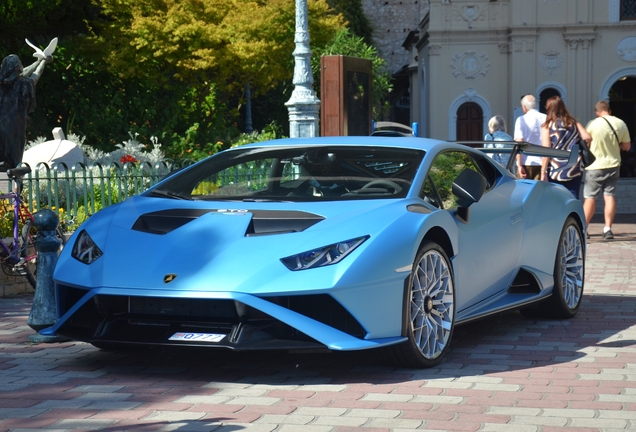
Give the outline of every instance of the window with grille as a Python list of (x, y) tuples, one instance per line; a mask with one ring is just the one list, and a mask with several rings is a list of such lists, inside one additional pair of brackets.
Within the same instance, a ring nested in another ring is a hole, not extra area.
[(620, 5), (620, 20), (636, 20), (636, 0), (621, 0)]

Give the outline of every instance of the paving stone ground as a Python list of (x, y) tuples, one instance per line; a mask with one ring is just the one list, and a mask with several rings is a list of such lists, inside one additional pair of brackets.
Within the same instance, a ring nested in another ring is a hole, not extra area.
[(636, 430), (636, 266), (636, 216), (620, 215), (614, 227), (615, 240), (603, 241), (600, 236), (602, 227), (595, 218), (590, 228), (585, 291), (580, 313), (572, 320), (532, 320), (512, 312), (457, 328), (449, 357), (438, 367), (429, 370), (397, 369), (387, 365), (371, 352), (308, 354), (268, 353), (240, 354), (211, 350), (177, 350), (151, 349), (135, 352), (105, 352), (83, 343), (30, 344), (26, 338), (35, 332), (26, 324), (32, 297), (0, 298), (0, 431), (150, 431), (281, 432), (412, 431), (502, 431), (525, 432)]

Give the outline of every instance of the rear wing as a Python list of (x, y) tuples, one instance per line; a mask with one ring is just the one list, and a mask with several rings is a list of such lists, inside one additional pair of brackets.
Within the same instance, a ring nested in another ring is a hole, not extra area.
[(414, 122), (411, 127), (400, 123), (385, 121), (381, 121), (377, 122), (373, 121), (372, 124), (372, 131), (371, 136), (392, 136), (397, 137), (401, 136), (418, 137), (418, 123)]
[[(573, 167), (579, 160), (579, 148), (578, 144), (573, 145), (570, 151), (553, 149), (553, 148), (536, 145), (527, 142), (505, 141), (467, 141), (463, 142), (457, 141), (457, 143), (468, 146), (488, 154), (510, 155), (506, 168), (514, 174), (515, 161), (517, 154), (564, 159), (568, 160), (567, 164), (556, 171), (564, 170)], [(499, 145), (505, 145), (501, 147), (494, 148), (485, 146), (494, 144)]]

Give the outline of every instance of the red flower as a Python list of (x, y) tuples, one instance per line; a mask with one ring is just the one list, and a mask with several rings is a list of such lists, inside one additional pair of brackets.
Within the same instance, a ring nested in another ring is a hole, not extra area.
[(131, 155), (125, 155), (121, 157), (120, 162), (121, 163), (123, 164), (128, 163), (135, 163), (139, 161)]

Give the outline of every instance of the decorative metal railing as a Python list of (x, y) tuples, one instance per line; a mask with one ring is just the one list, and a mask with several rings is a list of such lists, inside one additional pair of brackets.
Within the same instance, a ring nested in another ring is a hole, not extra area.
[[(153, 164), (145, 162), (103, 165), (96, 163), (87, 165), (78, 163), (70, 167), (63, 163), (55, 164), (50, 167), (46, 163), (41, 163), (23, 179), (23, 198), (32, 213), (47, 208), (56, 211), (60, 217), (61, 223), (71, 223), (78, 219), (84, 219), (103, 208), (140, 193), (158, 182), (171, 172), (194, 163), (190, 160), (171, 161), (167, 160)], [(7, 179), (0, 181), (0, 190), (6, 190), (15, 186)]]

